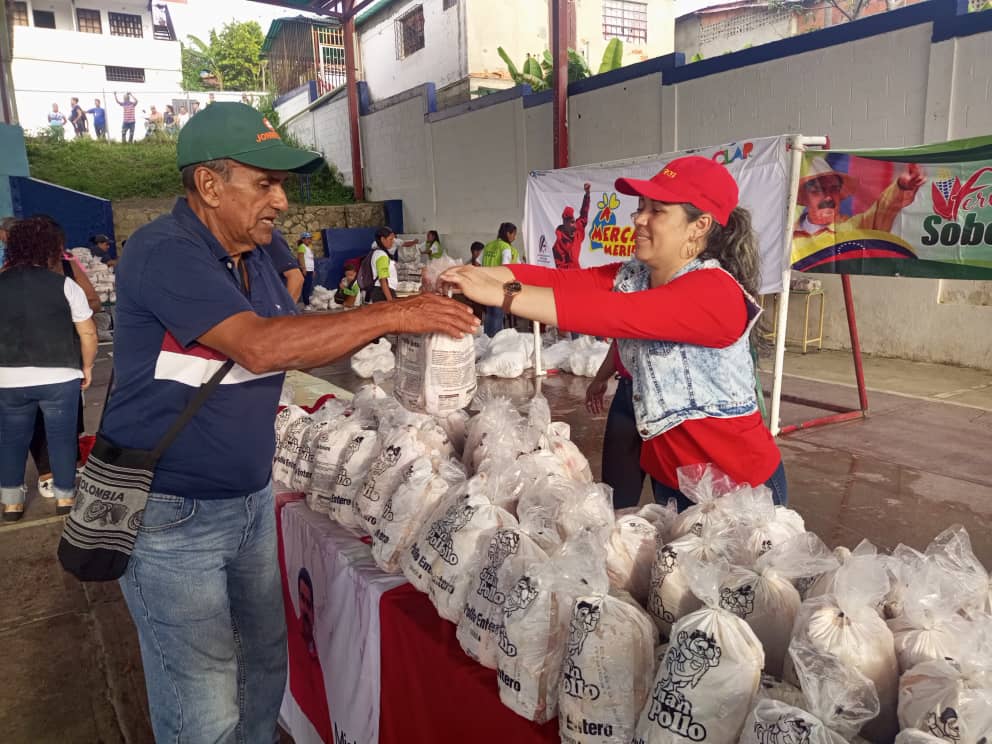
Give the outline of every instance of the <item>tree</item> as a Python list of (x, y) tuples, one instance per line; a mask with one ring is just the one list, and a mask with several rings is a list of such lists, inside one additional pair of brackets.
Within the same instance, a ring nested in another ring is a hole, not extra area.
[(182, 48), (183, 83), (188, 90), (204, 90), (203, 73), (215, 78), (219, 90), (260, 90), (263, 64), (260, 54), (264, 37), (260, 25), (255, 21), (240, 22), (234, 21), (224, 25), (219, 34), (215, 28), (209, 32), (208, 43), (191, 34)]
[[(506, 65), (511, 77), (518, 85), (525, 84), (530, 86), (534, 92), (551, 89), (553, 85), (553, 58), (550, 50), (545, 50), (540, 59), (527, 53), (522, 72), (519, 70), (502, 47), (498, 47), (498, 53)], [(622, 66), (623, 45), (621, 40), (614, 38), (608, 44), (597, 74), (608, 72)], [(583, 56), (569, 48), (568, 53), (568, 82), (586, 79), (592, 75), (591, 69)]]

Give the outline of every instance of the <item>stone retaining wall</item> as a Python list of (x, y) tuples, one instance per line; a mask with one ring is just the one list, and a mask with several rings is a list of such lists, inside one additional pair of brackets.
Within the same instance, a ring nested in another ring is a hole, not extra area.
[[(277, 224), (291, 244), (296, 240), (301, 232), (308, 231), (314, 234), (313, 250), (317, 256), (323, 256), (324, 252), (319, 231), (323, 228), (374, 227), (385, 224), (385, 212), (382, 204), (378, 202), (329, 206), (325, 205), (293, 205), (281, 217)], [(140, 227), (172, 209), (174, 198), (152, 200), (118, 201), (113, 203), (115, 231), (118, 245)]]

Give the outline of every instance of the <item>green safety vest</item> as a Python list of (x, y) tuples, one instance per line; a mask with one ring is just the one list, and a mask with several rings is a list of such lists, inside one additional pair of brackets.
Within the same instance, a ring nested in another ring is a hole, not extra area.
[(486, 245), (483, 250), (481, 260), (481, 265), (485, 267), (494, 267), (503, 265), (502, 258), (503, 251), (507, 250), (511, 250), (511, 263), (520, 263), (520, 258), (517, 249), (511, 244), (510, 244), (498, 238)]

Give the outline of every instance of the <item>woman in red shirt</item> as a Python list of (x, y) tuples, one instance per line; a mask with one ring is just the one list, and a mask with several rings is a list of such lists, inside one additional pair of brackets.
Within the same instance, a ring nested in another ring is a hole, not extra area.
[(724, 167), (702, 157), (690, 156), (672, 161), (650, 180), (618, 179), (615, 186), (619, 192), (639, 197), (638, 211), (632, 216), (637, 234), (633, 261), (588, 269), (554, 270), (525, 265), (489, 268), (455, 267), (442, 277), (471, 299), (488, 306), (512, 307), (513, 314), (570, 331), (617, 338), (623, 363), (634, 379), (633, 399), (639, 432), (644, 439), (640, 465), (654, 480), (655, 498), (662, 502), (674, 495), (683, 509), (691, 503), (678, 490), (677, 468), (711, 462), (738, 483), (767, 484), (777, 504), (786, 503), (787, 487), (781, 455), (758, 411), (748, 337), (760, 312), (754, 301), (758, 285), (758, 251), (748, 212), (738, 206), (737, 184)]

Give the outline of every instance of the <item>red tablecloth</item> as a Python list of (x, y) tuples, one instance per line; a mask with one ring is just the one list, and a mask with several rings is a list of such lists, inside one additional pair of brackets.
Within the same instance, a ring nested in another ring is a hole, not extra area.
[[(378, 664), (378, 726), (366, 726), (368, 730), (378, 729), (377, 742), (370, 733), (359, 744), (437, 744), (441, 742), (468, 742), (488, 744), (559, 742), (556, 719), (541, 727), (515, 714), (500, 702), (495, 672), (479, 665), (465, 655), (455, 637), (455, 625), (441, 619), (427, 597), (407, 583), (392, 586), (388, 577), (369, 565), (359, 538), (343, 537), (339, 528), (327, 529), (319, 522), (308, 518), (311, 529), (292, 533), (324, 544), (303, 551), (286, 549), (281, 510), (288, 503), (301, 499), (300, 494), (282, 494), (277, 498), (280, 520), (280, 561), (283, 567), (287, 621), (292, 642), (300, 626), (299, 611), (292, 602), (293, 584), (286, 580), (286, 552), (319, 555), (331, 571), (356, 566), (356, 581), (347, 585), (360, 592), (369, 584), (378, 602), (378, 626), (368, 617), (368, 634), (357, 631), (364, 640), (378, 638), (378, 654), (364, 652), (360, 673), (352, 657), (342, 661), (342, 681), (356, 674), (374, 674)], [(353, 744), (356, 733), (337, 729), (334, 703), (341, 704), (343, 690), (331, 691), (340, 676), (335, 674), (336, 657), (322, 654), (316, 665), (308, 657), (304, 643), (290, 643), (290, 671), (298, 691), (313, 677), (312, 670), (322, 668), (328, 686), (330, 732), (321, 713), (313, 711), (313, 699), (301, 707), (299, 700), (285, 700), (283, 720), (298, 743), (344, 741)], [(324, 626), (318, 640), (343, 632), (355, 639), (357, 629), (325, 627), (332, 623), (324, 616), (316, 623)], [(320, 587), (313, 588), (316, 613), (322, 612)], [(323, 611), (345, 622), (347, 616), (331, 606)], [(292, 709), (300, 730), (296, 731), (286, 709)], [(309, 721), (301, 721), (299, 713), (304, 706), (312, 709), (305, 714)], [(353, 715), (354, 705), (348, 705), (348, 711), (340, 716)], [(328, 584), (341, 577), (327, 576)], [(368, 597), (354, 597), (358, 604)]]

